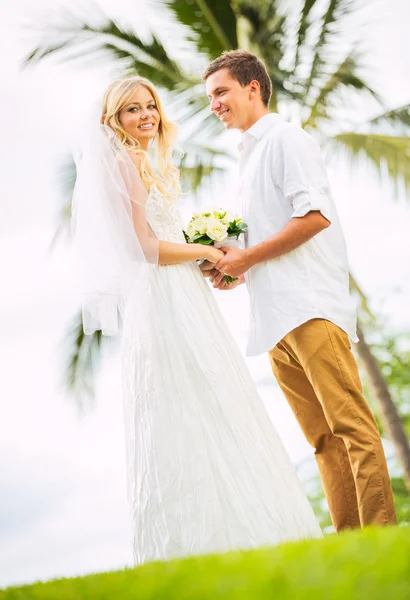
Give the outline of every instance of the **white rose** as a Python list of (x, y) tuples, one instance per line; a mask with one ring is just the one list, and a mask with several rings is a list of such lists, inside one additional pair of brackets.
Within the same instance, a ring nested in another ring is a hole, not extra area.
[(227, 236), (227, 226), (223, 223), (217, 219), (212, 219), (212, 218), (208, 220), (207, 226), (206, 233), (209, 237), (211, 239), (218, 242), (223, 241)]
[(186, 233), (191, 242), (192, 240), (192, 239), (197, 233), (196, 228), (192, 225), (194, 224), (190, 223), (187, 228)]
[(198, 216), (197, 218), (192, 219), (187, 228), (186, 232), (191, 242), (192, 242), (194, 237), (198, 235), (204, 235), (207, 229), (208, 219), (202, 216)]
[(234, 217), (235, 216), (231, 213), (227, 212), (223, 218), (221, 219), (224, 224), (229, 225), (229, 223), (233, 221)]
[(223, 216), (222, 222), (229, 226), (230, 223), (234, 221), (239, 225), (243, 220), (240, 216), (235, 213), (229, 212), (228, 211), (224, 217)]
[(206, 217), (200, 216), (196, 218), (193, 224), (198, 232), (198, 233), (202, 235), (206, 233), (209, 220)]

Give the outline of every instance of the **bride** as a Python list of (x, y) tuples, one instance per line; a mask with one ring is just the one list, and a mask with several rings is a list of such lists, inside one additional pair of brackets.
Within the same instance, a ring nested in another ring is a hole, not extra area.
[(123, 387), (128, 487), (133, 527), (133, 544), (135, 563), (199, 554), (250, 548), (323, 535), (288, 457), (264, 407), (242, 357), (231, 336), (208, 285), (195, 261), (202, 258), (216, 264), (223, 252), (211, 246), (186, 244), (176, 202), (180, 193), (178, 172), (169, 160), (176, 127), (166, 118), (156, 91), (151, 82), (136, 76), (111, 83), (104, 96), (100, 121), (84, 132), (76, 154), (77, 178), (73, 202), (73, 231), (83, 282), (83, 322), (86, 335), (100, 329), (105, 335), (117, 335), (121, 316)]

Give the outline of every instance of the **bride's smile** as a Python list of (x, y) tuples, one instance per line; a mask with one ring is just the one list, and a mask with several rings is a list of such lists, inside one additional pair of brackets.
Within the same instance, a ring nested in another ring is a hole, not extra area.
[(125, 131), (140, 143), (142, 149), (147, 151), (149, 141), (155, 137), (158, 132), (161, 120), (155, 101), (151, 93), (147, 88), (140, 86), (135, 91), (121, 110), (119, 114), (119, 119)]

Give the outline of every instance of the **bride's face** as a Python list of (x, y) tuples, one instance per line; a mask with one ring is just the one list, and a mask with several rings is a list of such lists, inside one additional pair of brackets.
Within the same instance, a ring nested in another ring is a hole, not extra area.
[(119, 119), (123, 128), (126, 132), (140, 143), (142, 149), (147, 150), (149, 140), (154, 138), (158, 131), (161, 119), (151, 92), (146, 88), (140, 85), (119, 112)]

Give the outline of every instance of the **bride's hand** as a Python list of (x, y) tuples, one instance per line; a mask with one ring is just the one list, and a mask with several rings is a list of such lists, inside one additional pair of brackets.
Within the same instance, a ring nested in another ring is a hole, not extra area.
[(200, 269), (204, 277), (209, 277), (210, 273), (215, 269), (215, 263), (211, 263), (210, 261), (206, 260), (204, 260), (200, 265)]
[(222, 258), (223, 258), (224, 254), (221, 250), (216, 248), (213, 246), (207, 246), (203, 249), (206, 249), (206, 253), (204, 253), (204, 258), (211, 263), (215, 264)]

